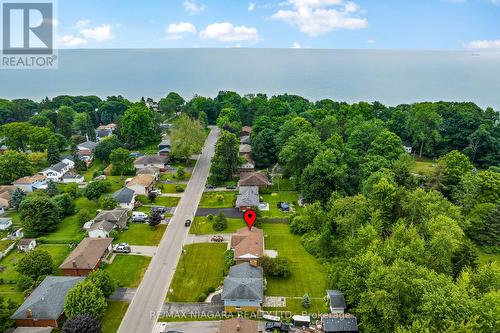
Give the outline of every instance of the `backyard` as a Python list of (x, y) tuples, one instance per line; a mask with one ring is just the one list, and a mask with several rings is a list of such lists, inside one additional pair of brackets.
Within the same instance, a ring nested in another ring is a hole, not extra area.
[(434, 173), (436, 166), (436, 162), (428, 159), (416, 159), (413, 166), (412, 171), (414, 173), (421, 175), (429, 175), (433, 173)]
[(118, 286), (121, 287), (134, 288), (138, 287), (147, 268), (151, 259), (150, 257), (134, 255), (129, 255), (117, 254), (112, 263), (105, 266), (105, 270), (109, 272), (112, 277), (118, 282)]
[(204, 234), (227, 233), (234, 233), (239, 229), (246, 226), (244, 220), (240, 218), (227, 218), (228, 226), (225, 230), (218, 232), (214, 230), (212, 226), (213, 222), (208, 221), (207, 216), (199, 216), (195, 217), (192, 225), (189, 231), (190, 234), (198, 234), (202, 235)]
[(170, 288), (174, 292), (170, 292), (167, 296), (167, 301), (176, 302), (197, 302), (200, 295), (206, 294), (207, 289), (211, 287), (216, 288), (223, 282), (224, 253), (227, 248), (227, 244), (202, 243), (190, 245), (184, 247), (185, 252), (181, 256), (173, 279)]
[(286, 202), (292, 205), (295, 210), (299, 209), (298, 202), (299, 197), (298, 192), (294, 191), (279, 191), (261, 195), (263, 201), (269, 203), (269, 211), (261, 211), (261, 216), (268, 218), (288, 218), (291, 212), (282, 212), (277, 206), (278, 202)]
[(201, 199), (199, 206), (201, 208), (228, 208), (233, 207), (236, 199), (236, 196), (238, 192), (234, 191), (214, 191), (212, 192), (204, 192)]
[(132, 245), (141, 245), (154, 246), (158, 245), (168, 225), (161, 224), (153, 228), (148, 224), (142, 223), (130, 223), (128, 226), (128, 230), (125, 230), (120, 233), (118, 238), (113, 243), (128, 243)]

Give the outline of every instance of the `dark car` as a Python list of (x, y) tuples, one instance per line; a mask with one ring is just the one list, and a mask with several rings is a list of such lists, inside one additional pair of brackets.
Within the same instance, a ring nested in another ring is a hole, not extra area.
[(152, 213), (157, 213), (164, 214), (168, 212), (167, 208), (162, 206), (154, 206), (156, 207), (152, 207), (151, 210)]
[(266, 331), (271, 332), (277, 331), (282, 332), (289, 332), (290, 330), (290, 329), (289, 325), (279, 322), (267, 322), (265, 326)]
[(211, 184), (207, 184), (206, 187), (208, 189), (215, 189), (216, 187), (216, 185)]
[(227, 184), (226, 189), (236, 189), (236, 186), (234, 185), (228, 185)]
[(191, 225), (191, 219), (190, 221), (189, 219), (185, 221), (185, 226), (188, 227)]

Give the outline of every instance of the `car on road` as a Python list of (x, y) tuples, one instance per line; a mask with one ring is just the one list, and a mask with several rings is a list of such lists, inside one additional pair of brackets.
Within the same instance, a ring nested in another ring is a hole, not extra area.
[(130, 253), (131, 251), (131, 249), (128, 243), (117, 243), (113, 248), (113, 252), (120, 253)]
[(189, 219), (188, 218), (185, 222), (185, 226), (188, 227), (191, 225), (192, 221)]

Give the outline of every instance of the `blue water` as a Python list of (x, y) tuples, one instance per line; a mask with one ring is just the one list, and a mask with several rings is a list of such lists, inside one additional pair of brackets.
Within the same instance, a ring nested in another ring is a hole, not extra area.
[(500, 53), (488, 53), (474, 54), (468, 51), (382, 51), (360, 50), (268, 49), (119, 49), (115, 50), (59, 50), (59, 68), (55, 70), (0, 70), (0, 98), (17, 98), (26, 97), (38, 100), (46, 96), (52, 97), (60, 94), (81, 95), (91, 94), (103, 97), (120, 94), (134, 100), (143, 96), (157, 99), (172, 91), (178, 92), (187, 99), (194, 95), (215, 96), (219, 90), (233, 90), (242, 94), (261, 92), (270, 95), (284, 93), (298, 94), (312, 100), (327, 98), (350, 102), (377, 100), (388, 105), (421, 101), (472, 101), (483, 107), (491, 106), (500, 111)]

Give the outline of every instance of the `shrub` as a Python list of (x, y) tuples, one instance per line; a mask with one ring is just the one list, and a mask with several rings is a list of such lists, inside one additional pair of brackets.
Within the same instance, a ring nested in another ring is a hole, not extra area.
[(268, 257), (264, 256), (262, 260), (261, 265), (263, 269), (266, 276), (286, 278), (291, 275), (290, 264), (289, 259), (281, 257), (273, 258)]
[(207, 221), (212, 222), (214, 219), (214, 215), (212, 214), (208, 214), (207, 217)]
[(31, 290), (35, 282), (31, 277), (27, 275), (21, 274), (19, 277), (17, 284), (18, 290), (23, 292), (27, 290)]
[(98, 318), (103, 314), (107, 306), (106, 300), (101, 290), (96, 286), (88, 281), (84, 281), (79, 283), (69, 291), (66, 297), (64, 309), (66, 315), (70, 318), (75, 316), (84, 314), (94, 316), (92, 317)]
[(222, 204), (224, 201), (224, 195), (220, 194), (217, 194), (215, 197), (215, 198), (217, 202), (217, 203)]
[(175, 187), (175, 191), (180, 193), (183, 192), (184, 192), (184, 188), (182, 186), (176, 185)]
[(100, 180), (102, 181), (91, 181), (83, 191), (83, 195), (90, 200), (96, 199), (100, 197), (100, 196), (108, 191), (111, 187), (111, 185), (109, 181), (105, 180)]
[(116, 240), (119, 236), (119, 231), (115, 229), (113, 229), (109, 234), (110, 237), (114, 239), (112, 240)]
[(227, 219), (224, 213), (223, 212), (219, 212), (217, 216), (213, 225), (213, 229), (216, 231), (222, 231), (226, 229), (228, 224), (227, 221)]
[(76, 215), (76, 218), (80, 226), (82, 226), (87, 222), (93, 218), (93, 215), (86, 209), (80, 209)]
[(208, 296), (207, 294), (203, 293), (198, 297), (198, 302), (204, 302)]
[(50, 255), (47, 251), (40, 250), (36, 250), (26, 254), (17, 264), (17, 270), (20, 274), (29, 276), (34, 280), (38, 279), (40, 276), (49, 275), (54, 271), (53, 263), (52, 259)]
[(62, 328), (62, 333), (101, 333), (101, 325), (99, 321), (93, 317), (88, 315), (77, 315), (67, 320), (64, 324)]
[(115, 208), (118, 204), (118, 203), (112, 196), (108, 195), (106, 196), (104, 196), (99, 199), (99, 204), (101, 208), (107, 210), (111, 210)]
[(86, 279), (100, 289), (105, 297), (109, 297), (116, 289), (116, 282), (107, 271), (103, 270), (96, 270), (90, 274)]
[(308, 294), (304, 294), (304, 295), (302, 299), (302, 306), (307, 309), (311, 307), (311, 303), (310, 298)]

